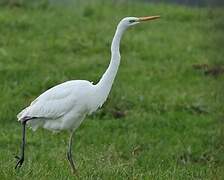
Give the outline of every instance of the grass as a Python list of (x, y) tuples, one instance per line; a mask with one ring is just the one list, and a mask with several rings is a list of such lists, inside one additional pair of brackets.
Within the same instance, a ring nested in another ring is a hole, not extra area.
[(86, 120), (76, 132), (74, 139), (73, 150), (79, 173), (77, 179), (222, 179), (224, 166), (224, 108), (223, 77), (224, 37), (223, 9), (219, 8), (214, 9), (182, 7), (171, 5), (158, 5), (143, 3), (117, 3), (96, 1), (92, 3), (86, 3), (80, 2), (71, 8), (42, 6), (29, 8), (25, 7), (0, 7), (0, 103), (0, 179), (73, 179), (65, 155), (68, 136), (66, 132), (55, 134), (39, 128), (35, 133), (30, 130), (27, 131), (26, 159), (22, 168), (18, 171), (14, 170), (15, 162), (14, 156), (18, 154), (21, 140), (21, 126), (16, 120), (16, 114), (42, 92), (59, 83), (72, 79), (86, 79), (97, 82), (107, 67), (110, 57), (110, 45), (116, 25), (121, 18), (127, 16), (162, 15), (160, 20), (140, 25), (128, 30), (123, 38), (121, 47), (122, 53), (122, 62), (114, 86), (107, 102), (100, 110)]

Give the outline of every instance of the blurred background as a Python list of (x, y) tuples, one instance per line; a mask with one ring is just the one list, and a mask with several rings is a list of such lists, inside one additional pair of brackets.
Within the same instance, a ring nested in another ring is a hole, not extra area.
[(57, 84), (73, 79), (85, 79), (97, 83), (109, 64), (110, 56), (110, 46), (117, 24), (123, 17), (132, 16), (161, 15), (161, 19), (148, 23), (141, 24), (126, 31), (121, 43), (121, 64), (114, 84), (107, 102), (101, 109), (86, 119), (75, 134), (73, 148), (80, 179), (222, 179), (224, 175), (224, 68), (224, 1), (220, 0), (123, 0), (16, 0), (0, 0), (0, 175), (0, 179), (73, 179), (65, 156), (68, 134), (64, 132), (57, 134), (53, 134), (47, 130), (39, 129), (35, 132), (27, 130), (26, 160), (24, 166), (18, 171), (14, 171), (15, 161), (14, 156), (18, 154), (21, 140), (21, 128), (16, 118), (16, 114), (33, 101), (38, 95)]
[[(224, 4), (223, 0), (112, 0), (110, 1), (117, 2), (132, 2), (136, 1), (141, 2), (160, 3), (168, 3), (192, 6), (210, 6), (208, 7), (215, 6), (223, 6)], [(74, 2), (74, 0), (38, 0), (40, 1), (34, 0), (0, 0), (1, 5), (14, 5), (23, 6), (29, 4), (67, 4), (73, 4)], [(79, 1), (81, 0), (76, 0), (76, 2)]]

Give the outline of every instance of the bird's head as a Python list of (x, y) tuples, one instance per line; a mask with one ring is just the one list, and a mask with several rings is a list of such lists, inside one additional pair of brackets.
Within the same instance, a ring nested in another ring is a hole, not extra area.
[(120, 22), (120, 26), (121, 25), (127, 28), (134, 25), (138, 24), (142, 22), (153, 20), (161, 17), (159, 16), (148, 16), (144, 17), (127, 17), (123, 18)]

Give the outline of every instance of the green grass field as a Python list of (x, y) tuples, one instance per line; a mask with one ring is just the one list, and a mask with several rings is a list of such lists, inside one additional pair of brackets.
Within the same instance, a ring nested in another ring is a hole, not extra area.
[(107, 103), (98, 112), (87, 118), (77, 131), (74, 137), (73, 152), (78, 168), (78, 175), (75, 179), (199, 179), (222, 179), (224, 175), (224, 75), (224, 34), (224, 9), (193, 8), (170, 5), (156, 5), (144, 3), (122, 3), (96, 2), (94, 3), (79, 3), (70, 8), (64, 7), (53, 7), (43, 6), (30, 8), (24, 7), (0, 7), (0, 139), (0, 179), (4, 180), (21, 179), (74, 179), (67, 161), (66, 156), (68, 133), (64, 132), (54, 134), (46, 130), (39, 129), (35, 132), (28, 130), (25, 162), (20, 170), (15, 171), (16, 160), (14, 156), (20, 152), (21, 132), (21, 127), (16, 118), (16, 114), (33, 100), (42, 92), (59, 83), (73, 79), (85, 79), (97, 82), (107, 67), (110, 59), (110, 44), (117, 24), (120, 19), (126, 16), (161, 15), (161, 19), (150, 23), (145, 23), (129, 29), (122, 40), (121, 51), (122, 58), (120, 68)]

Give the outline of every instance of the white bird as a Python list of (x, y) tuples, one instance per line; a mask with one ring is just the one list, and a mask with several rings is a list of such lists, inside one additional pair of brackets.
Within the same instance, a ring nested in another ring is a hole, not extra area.
[(15, 156), (18, 160), (15, 168), (21, 167), (24, 161), (25, 141), (25, 129), (26, 123), (35, 131), (38, 127), (42, 127), (49, 130), (56, 131), (67, 130), (71, 132), (68, 146), (67, 157), (73, 172), (75, 172), (76, 168), (73, 160), (71, 150), (73, 133), (79, 126), (86, 116), (86, 115), (90, 114), (95, 111), (100, 107), (101, 107), (106, 100), (110, 91), (118, 69), (120, 62), (120, 50), (119, 52), (120, 42), (121, 38), (125, 30), (129, 27), (137, 24), (144, 21), (151, 20), (159, 18), (159, 16), (149, 16), (145, 17), (127, 17), (121, 20), (118, 25), (112, 42), (111, 49), (111, 58), (109, 66), (98, 83), (94, 85), (90, 82), (85, 80), (73, 80), (65, 82), (54, 87), (48, 90), (35, 99), (30, 105), (23, 110), (17, 115), (18, 121), (20, 121), (22, 125), (22, 133), (21, 156)]

